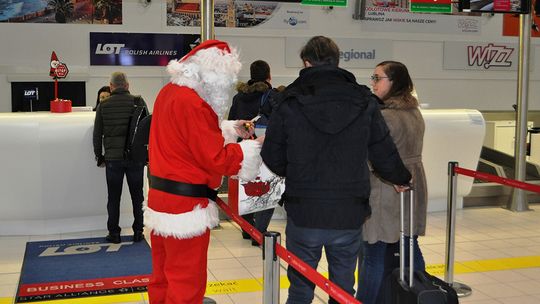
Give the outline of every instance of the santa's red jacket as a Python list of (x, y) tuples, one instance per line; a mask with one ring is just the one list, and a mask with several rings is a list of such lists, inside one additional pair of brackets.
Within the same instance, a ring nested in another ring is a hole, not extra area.
[[(199, 96), (196, 91), (186, 86), (169, 83), (160, 92), (154, 105), (149, 144), (149, 168), (151, 175), (190, 184), (204, 184), (213, 189), (220, 187), (223, 175), (229, 176), (238, 174), (244, 159), (244, 153), (258, 153), (258, 144), (253, 141), (244, 141), (242, 145), (234, 143), (236, 137), (231, 125), (225, 121), (221, 128), (228, 134), (222, 134), (217, 116), (210, 105)], [(170, 236), (180, 239), (190, 238), (202, 234), (219, 223), (218, 212), (215, 203), (206, 198), (194, 198), (167, 193), (151, 188), (148, 197), (148, 204), (145, 208), (145, 226), (151, 229), (154, 234), (166, 237)]]

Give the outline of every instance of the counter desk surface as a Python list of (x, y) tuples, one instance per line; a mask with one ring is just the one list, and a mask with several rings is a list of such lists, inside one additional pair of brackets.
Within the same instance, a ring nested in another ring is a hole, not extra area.
[[(106, 208), (107, 194), (104, 168), (98, 168), (94, 159), (92, 143), (92, 135), (95, 112), (61, 113), (36, 112), (34, 113), (0, 113), (0, 159), (4, 165), (0, 173), (0, 192), (2, 196), (0, 203), (0, 235), (47, 234), (106, 229), (107, 212)], [(486, 125), (482, 116), (477, 110), (422, 110), (426, 125), (423, 157), (428, 183), (430, 210), (440, 210), (445, 208), (447, 188), (447, 161), (458, 161), (462, 167), (476, 169), (482, 145)], [(127, 185), (123, 186), (121, 208), (121, 227), (129, 227), (132, 221), (130, 197)], [(458, 198), (468, 194), (472, 185), (472, 178), (460, 177), (458, 181)]]

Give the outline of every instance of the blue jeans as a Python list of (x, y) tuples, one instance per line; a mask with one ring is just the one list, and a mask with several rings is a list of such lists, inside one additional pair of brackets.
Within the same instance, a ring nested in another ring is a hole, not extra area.
[[(399, 258), (387, 260), (387, 250), (395, 251), (399, 252), (399, 243), (395, 244), (389, 244), (381, 241), (371, 244), (364, 242), (363, 257), (358, 264), (358, 290), (355, 298), (359, 300), (364, 304), (375, 304), (379, 295), (380, 289), (385, 275), (395, 267), (399, 267)], [(415, 270), (425, 270), (425, 263), (418, 243), (417, 236), (413, 237), (414, 245), (414, 266)], [(405, 236), (405, 264), (408, 268), (409, 254), (408, 246), (409, 242), (409, 237)], [(397, 265), (385, 265), (385, 262), (393, 263), (397, 262)]]
[[(329, 279), (351, 295), (354, 295), (354, 283), (355, 279), (354, 275), (357, 259), (362, 241), (361, 228), (350, 230), (318, 229), (298, 227), (288, 217), (286, 229), (286, 245), (288, 250), (312, 267), (316, 269), (321, 258), (323, 246), (324, 247), (328, 263), (329, 275)], [(305, 304), (312, 303), (314, 296), (314, 287), (316, 286), (293, 268), (289, 266), (287, 271), (287, 275), (290, 282), (287, 304)], [(330, 299), (328, 303), (338, 303), (334, 299)]]
[(132, 202), (134, 220), (132, 227), (134, 232), (143, 232), (143, 217), (142, 204), (144, 200), (143, 187), (144, 163), (140, 162), (117, 160), (119, 161), (106, 161), (106, 174), (108, 194), (107, 208), (108, 214), (107, 228), (111, 234), (119, 234), (121, 230), (119, 226), (120, 206), (124, 175), (126, 176)]

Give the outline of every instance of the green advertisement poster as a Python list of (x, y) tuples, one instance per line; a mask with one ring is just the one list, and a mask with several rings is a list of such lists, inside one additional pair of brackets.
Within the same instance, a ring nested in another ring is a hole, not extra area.
[(304, 5), (324, 6), (347, 7), (347, 0), (302, 0), (301, 4)]

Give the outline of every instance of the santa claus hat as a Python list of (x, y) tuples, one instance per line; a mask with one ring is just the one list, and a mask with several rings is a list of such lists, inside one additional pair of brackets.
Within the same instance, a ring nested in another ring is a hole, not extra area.
[(201, 50), (206, 49), (212, 48), (214, 47), (223, 51), (227, 53), (231, 53), (231, 50), (229, 46), (226, 42), (218, 40), (206, 40), (194, 48), (179, 61), (182, 62), (188, 60), (188, 58), (192, 56)]

